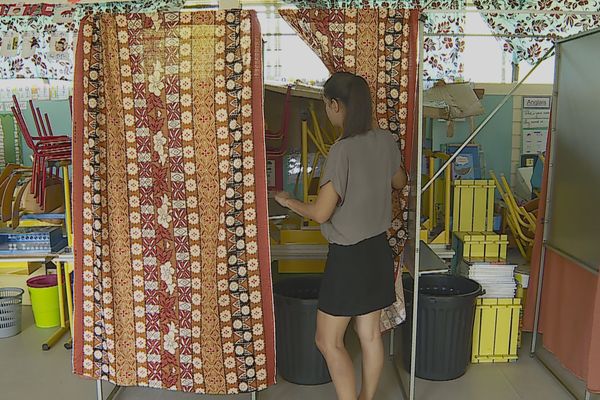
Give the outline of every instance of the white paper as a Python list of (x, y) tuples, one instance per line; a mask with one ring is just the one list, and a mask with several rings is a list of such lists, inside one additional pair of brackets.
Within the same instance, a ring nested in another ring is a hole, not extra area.
[(523, 109), (523, 119), (549, 119), (551, 110), (547, 109)]
[(522, 150), (523, 154), (537, 154), (545, 151), (546, 147), (547, 133), (548, 133), (546, 129), (523, 129), (523, 145)]
[(9, 32), (3, 39), (2, 45), (0, 48), (0, 56), (5, 57), (14, 57), (18, 55), (19, 47), (19, 35), (14, 32)]
[(549, 119), (544, 118), (542, 119), (535, 119), (531, 118), (533, 119), (523, 119), (522, 122), (522, 128), (525, 129), (537, 129), (544, 128), (548, 129), (549, 127)]

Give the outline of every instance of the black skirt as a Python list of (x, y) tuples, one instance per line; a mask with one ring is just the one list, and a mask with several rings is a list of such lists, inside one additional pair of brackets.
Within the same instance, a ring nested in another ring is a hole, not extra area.
[(347, 246), (330, 244), (325, 270), (319, 294), (319, 310), (332, 316), (355, 316), (362, 315), (388, 307), (395, 301), (394, 275), (393, 256), (391, 248), (388, 243), (386, 233), (364, 240), (356, 244)]

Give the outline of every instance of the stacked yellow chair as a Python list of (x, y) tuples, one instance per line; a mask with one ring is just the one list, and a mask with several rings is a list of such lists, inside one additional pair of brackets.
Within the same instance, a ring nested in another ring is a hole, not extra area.
[(531, 252), (533, 245), (536, 227), (536, 217), (534, 213), (527, 210), (523, 207), (518, 205), (506, 178), (502, 175), (499, 180), (492, 170), (490, 174), (507, 208), (506, 216), (509, 227), (512, 233), (518, 248), (524, 258), (529, 261), (531, 257)]
[[(500, 263), (506, 262), (508, 241), (507, 235), (496, 234), (493, 230), (494, 215), (495, 185), (495, 180), (458, 180), (454, 182), (453, 235), (453, 246), (456, 253), (453, 267), (457, 272), (459, 263), (475, 263), (479, 262)], [(522, 307), (520, 299), (481, 298), (477, 300), (473, 336), (471, 362), (476, 363), (491, 363), (515, 361), (518, 357), (517, 351), (518, 343), (519, 320)]]
[(457, 268), (458, 264), (463, 260), (469, 262), (501, 262), (506, 261), (507, 246), (508, 242), (506, 235), (500, 235), (493, 232), (495, 186), (493, 180), (455, 180), (454, 185), (454, 200), (452, 230), (454, 235), (453, 246), (456, 253), (453, 268)]

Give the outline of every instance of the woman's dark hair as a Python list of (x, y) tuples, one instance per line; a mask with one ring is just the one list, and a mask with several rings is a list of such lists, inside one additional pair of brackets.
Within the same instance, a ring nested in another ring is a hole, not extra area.
[(324, 97), (330, 100), (336, 100), (344, 105), (346, 112), (343, 129), (343, 136), (344, 138), (366, 133), (372, 129), (372, 101), (369, 87), (366, 81), (363, 77), (347, 72), (336, 72), (328, 79), (324, 85)]

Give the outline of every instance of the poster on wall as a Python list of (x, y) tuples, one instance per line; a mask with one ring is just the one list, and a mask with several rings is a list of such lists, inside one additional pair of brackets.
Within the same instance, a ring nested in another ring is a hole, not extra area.
[(536, 154), (541, 153), (545, 151), (548, 131), (548, 128), (542, 129), (524, 129), (523, 134), (523, 154)]
[(523, 96), (522, 126), (522, 155), (536, 155), (545, 151), (546, 143), (550, 120), (551, 102), (552, 98), (549, 96)]
[[(478, 144), (471, 144), (466, 146), (456, 158), (452, 165), (452, 180), (465, 180), (482, 179), (483, 174), (482, 172), (481, 149)], [(457, 152), (461, 145), (459, 144), (446, 144), (446, 153), (451, 155)]]
[(2, 43), (0, 47), (0, 56), (5, 57), (14, 57), (18, 55), (19, 49), (19, 43), (20, 39), (18, 34), (15, 32), (8, 32), (2, 39)]
[(267, 160), (266, 166), (267, 174), (267, 184), (268, 188), (274, 188), (276, 184), (276, 181), (275, 160), (269, 159), (271, 160)]
[(59, 60), (66, 61), (70, 59), (70, 52), (68, 51), (68, 47), (67, 35), (63, 33), (56, 33), (51, 36), (49, 47), (48, 58), (55, 60)]
[(40, 47), (39, 46), (38, 40), (35, 35), (31, 32), (25, 32), (22, 36), (22, 43), (21, 58), (29, 58), (35, 54), (35, 50)]

